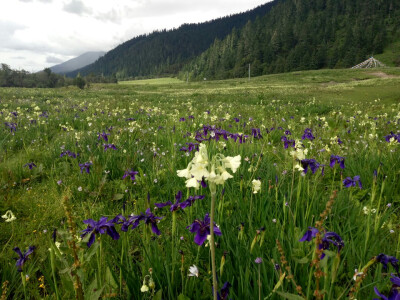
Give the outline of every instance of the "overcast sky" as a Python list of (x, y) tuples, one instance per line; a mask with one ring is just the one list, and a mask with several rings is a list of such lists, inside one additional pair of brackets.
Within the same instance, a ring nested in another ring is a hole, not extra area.
[(248, 10), (265, 3), (270, 0), (113, 0), (5, 0), (0, 10), (0, 63), (5, 63), (14, 69), (24, 69), (31, 72), (41, 70), (80, 55), (88, 51), (109, 51), (119, 44), (140, 34), (149, 33), (157, 29), (167, 29), (176, 28), (185, 23), (197, 23)]

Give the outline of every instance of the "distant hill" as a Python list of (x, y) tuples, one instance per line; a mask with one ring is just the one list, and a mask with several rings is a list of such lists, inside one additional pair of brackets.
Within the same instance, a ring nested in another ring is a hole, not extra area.
[(213, 43), (215, 39), (222, 39), (231, 32), (233, 28), (242, 28), (249, 20), (252, 21), (258, 17), (264, 15), (274, 6), (276, 1), (256, 7), (255, 9), (245, 12), (228, 16), (202, 23), (196, 24), (184, 24), (177, 29), (156, 31), (150, 34), (138, 36), (118, 46), (94, 63), (77, 71), (72, 72), (66, 75), (74, 77), (78, 72), (83, 76), (91, 73), (109, 75), (116, 74), (117, 78), (124, 78), (140, 76), (154, 76), (176, 74), (180, 71), (183, 65), (206, 50)]
[(69, 60), (60, 64), (50, 67), (51, 71), (58, 74), (65, 74), (84, 67), (96, 61), (99, 57), (103, 56), (106, 52), (102, 51), (97, 51), (99, 52), (87, 52), (75, 58)]

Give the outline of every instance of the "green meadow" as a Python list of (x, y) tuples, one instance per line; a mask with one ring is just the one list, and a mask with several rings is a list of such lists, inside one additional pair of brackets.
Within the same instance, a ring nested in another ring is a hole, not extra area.
[[(93, 84), (82, 90), (75, 87), (48, 89), (0, 88), (0, 216), (0, 275), (2, 299), (213, 299), (213, 283), (221, 299), (358, 299), (375, 297), (374, 287), (384, 295), (389, 295), (392, 288), (391, 278), (399, 277), (398, 260), (400, 256), (400, 68), (307, 71), (219, 81), (188, 82), (167, 78), (120, 82), (116, 84)], [(215, 236), (210, 237), (210, 224), (206, 214), (213, 214)]]

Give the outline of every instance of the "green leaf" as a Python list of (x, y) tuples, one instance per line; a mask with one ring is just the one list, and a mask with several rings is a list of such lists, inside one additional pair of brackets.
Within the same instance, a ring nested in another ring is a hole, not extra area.
[(292, 300), (304, 300), (304, 298), (298, 295), (294, 294), (281, 292), (277, 291), (276, 293), (285, 299)]
[(114, 194), (112, 201), (113, 200), (114, 201), (121, 200), (124, 196), (124, 194)]
[(182, 294), (180, 294), (177, 299), (180, 300), (189, 300), (191, 299)]
[(304, 264), (309, 263), (309, 259), (306, 257), (302, 257), (304, 258), (296, 259), (296, 258), (294, 259), (297, 263), (302, 264)]
[(159, 289), (155, 295), (154, 294), (153, 300), (162, 300), (162, 289), (160, 289), (160, 291)]

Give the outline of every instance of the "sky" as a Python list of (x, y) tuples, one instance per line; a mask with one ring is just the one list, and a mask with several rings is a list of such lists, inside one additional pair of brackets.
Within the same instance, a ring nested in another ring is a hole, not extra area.
[(176, 28), (185, 23), (199, 23), (224, 16), (249, 10), (268, 2), (268, 0), (116, 0), (112, 1), (108, 0), (0, 0), (4, 2), (0, 10), (0, 63), (4, 63), (15, 69), (35, 72), (68, 60), (89, 51), (109, 51), (121, 43), (141, 34), (150, 33), (155, 30)]

